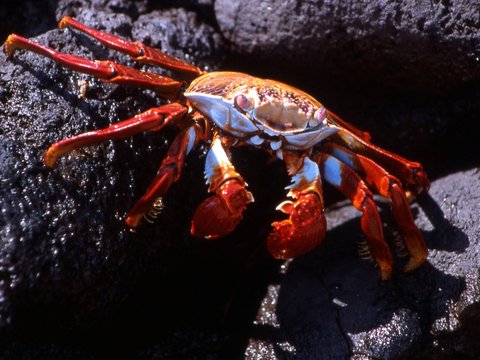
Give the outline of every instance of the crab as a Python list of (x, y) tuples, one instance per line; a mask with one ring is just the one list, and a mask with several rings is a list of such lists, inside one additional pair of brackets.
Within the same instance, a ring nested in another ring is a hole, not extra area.
[(112, 34), (91, 28), (67, 16), (59, 22), (59, 28), (71, 28), (89, 35), (107, 47), (129, 55), (136, 61), (152, 64), (174, 72), (181, 80), (107, 61), (90, 60), (69, 54), (65, 54), (15, 34), (9, 36), (4, 45), (5, 54), (10, 58), (17, 49), (28, 50), (50, 58), (71, 69), (95, 76), (106, 82), (151, 89), (167, 100), (167, 104), (149, 109), (133, 117), (100, 130), (89, 131), (54, 143), (46, 152), (44, 162), (47, 167), (53, 168), (59, 157), (75, 149), (108, 140), (125, 138), (144, 131), (159, 131), (168, 126), (175, 126), (179, 131), (170, 146), (152, 183), (126, 216), (126, 224), (131, 228), (136, 228), (145, 216), (180, 176), (187, 156), (200, 142), (209, 143), (209, 148), (205, 162), (205, 177), (210, 195), (196, 208), (191, 225), (191, 235), (210, 239), (221, 238), (233, 232), (242, 219), (247, 205), (255, 200), (247, 189), (247, 185), (230, 160), (230, 148), (238, 146), (251, 146), (268, 151), (272, 156), (282, 160), (292, 181), (288, 188), (288, 199), (280, 203), (276, 209), (287, 215), (285, 220), (274, 222), (266, 243), (268, 251), (276, 258), (283, 259), (301, 256), (320, 244), (325, 235), (326, 227), (322, 189), (322, 180), (330, 184), (348, 198), (361, 213), (360, 223), (370, 253), (378, 265), (381, 279), (385, 280), (391, 276), (393, 265), (392, 253), (384, 238), (381, 220), (373, 196), (373, 192), (390, 200), (393, 216), (410, 257), (402, 270), (410, 271), (421, 265), (427, 257), (427, 248), (421, 233), (414, 222), (409, 203), (409, 195), (414, 196), (428, 190), (429, 182), (421, 164), (406, 159), (372, 144), (369, 133), (357, 129), (327, 109), (313, 97), (298, 89), (277, 81), (262, 79), (238, 72), (208, 72), (140, 42), (132, 42)]

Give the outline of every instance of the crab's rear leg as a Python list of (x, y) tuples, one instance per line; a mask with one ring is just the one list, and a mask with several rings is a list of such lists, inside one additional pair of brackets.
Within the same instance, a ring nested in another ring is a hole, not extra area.
[(286, 189), (290, 190), (288, 195), (295, 201), (284, 201), (276, 208), (284, 213), (289, 215), (289, 219), (272, 223), (273, 229), (267, 240), (267, 247), (272, 256), (279, 259), (285, 259), (302, 255), (316, 247), (325, 236), (326, 228), (326, 221), (324, 215), (324, 207), (322, 194), (320, 174), (318, 165), (306, 156), (302, 157), (293, 152), (284, 151), (283, 156), (289, 173), (292, 177), (293, 183)]
[(390, 277), (392, 270), (393, 258), (390, 250), (384, 239), (381, 220), (372, 195), (365, 183), (355, 171), (333, 156), (322, 152), (316, 159), (319, 163), (323, 178), (351, 200), (353, 205), (362, 212), (361, 221), (361, 228), (366, 236), (369, 249), (380, 268), (380, 275), (382, 280), (386, 280)]
[(415, 194), (428, 190), (430, 184), (426, 174), (420, 163), (411, 161), (372, 144), (370, 142), (354, 133), (343, 128), (337, 133), (347, 147), (356, 153), (364, 155), (370, 158), (383, 167), (387, 169), (399, 179), (406, 189)]
[(171, 144), (166, 155), (163, 160), (155, 178), (144, 194), (136, 203), (129, 212), (126, 218), (127, 225), (133, 228), (137, 227), (143, 216), (149, 211), (156, 200), (167, 192), (171, 185), (180, 178), (186, 157), (199, 141), (205, 140), (207, 133), (206, 127), (197, 120), (191, 126), (186, 128), (179, 133)]
[(392, 202), (392, 211), (395, 220), (403, 237), (405, 245), (411, 256), (404, 268), (404, 271), (409, 271), (414, 269), (421, 265), (425, 260), (428, 254), (428, 250), (422, 235), (415, 223), (403, 188), (399, 180), (390, 174), (379, 165), (370, 159), (362, 155), (356, 154), (341, 146), (334, 144), (327, 144), (326, 150), (358, 173), (362, 174), (366, 182), (380, 195), (390, 199)]
[(74, 28), (87, 34), (101, 42), (105, 46), (130, 55), (134, 60), (148, 63), (160, 66), (169, 70), (173, 70), (188, 80), (195, 78), (204, 73), (201, 69), (156, 49), (148, 46), (140, 42), (132, 42), (112, 34), (89, 27), (69, 17), (63, 17), (59, 23), (59, 28), (65, 28), (67, 27)]
[(182, 82), (151, 72), (140, 71), (133, 68), (110, 61), (89, 60), (75, 55), (60, 53), (55, 50), (15, 34), (10, 34), (4, 44), (4, 50), (7, 56), (11, 56), (18, 49), (23, 49), (37, 53), (52, 59), (65, 66), (73, 70), (95, 76), (106, 82), (152, 89), (167, 99), (176, 99), (182, 86)]
[(189, 109), (178, 103), (172, 103), (165, 105), (150, 109), (131, 118), (112, 125), (104, 129), (86, 132), (60, 141), (50, 146), (45, 155), (45, 164), (49, 167), (54, 167), (58, 158), (64, 154), (76, 149), (104, 141), (114, 139), (120, 139), (132, 136), (138, 133), (149, 130), (153, 131), (158, 130), (169, 123), (178, 121), (183, 118)]
[(191, 231), (192, 235), (212, 239), (219, 238), (229, 234), (233, 231), (242, 219), (244, 210), (249, 203), (254, 201), (251, 193), (246, 190), (246, 184), (241, 175), (236, 172), (228, 157), (220, 138), (215, 136), (206, 158), (205, 175), (207, 183), (209, 186), (209, 192), (216, 193), (203, 201), (196, 210), (192, 220)]

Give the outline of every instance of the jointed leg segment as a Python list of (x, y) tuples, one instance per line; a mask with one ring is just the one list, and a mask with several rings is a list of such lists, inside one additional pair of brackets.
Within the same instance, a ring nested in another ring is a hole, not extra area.
[(186, 79), (192, 79), (204, 73), (201, 69), (185, 62), (177, 58), (164, 53), (154, 48), (147, 46), (140, 42), (131, 42), (112, 34), (94, 29), (76, 21), (70, 17), (63, 17), (59, 24), (59, 28), (65, 28), (67, 27), (74, 28), (87, 34), (101, 42), (105, 46), (130, 55), (135, 61), (145, 62), (160, 66), (167, 69), (175, 71)]
[(25, 49), (43, 55), (56, 61), (64, 66), (76, 71), (82, 72), (99, 78), (103, 81), (130, 86), (137, 86), (154, 90), (167, 99), (174, 99), (178, 96), (182, 83), (168, 77), (151, 72), (140, 71), (130, 67), (109, 61), (102, 61), (85, 59), (81, 57), (69, 54), (64, 54), (15, 34), (11, 34), (7, 39), (4, 45), (4, 49), (7, 56), (11, 56), (16, 49)]
[(91, 131), (69, 138), (60, 141), (50, 146), (45, 155), (45, 164), (49, 167), (54, 167), (56, 160), (64, 154), (76, 149), (104, 141), (114, 139), (120, 139), (128, 137), (147, 130), (158, 130), (172, 121), (178, 121), (184, 117), (188, 109), (183, 105), (176, 103), (173, 103), (150, 109), (132, 118), (112, 125), (105, 129)]
[(205, 131), (204, 127), (197, 123), (193, 123), (191, 126), (181, 131), (176, 137), (170, 146), (166, 156), (164, 158), (155, 178), (143, 196), (136, 203), (127, 215), (126, 221), (127, 225), (133, 228), (137, 227), (143, 215), (149, 211), (156, 199), (165, 194), (173, 183), (179, 179), (185, 162), (186, 157), (199, 141), (204, 140), (205, 136)]
[(349, 149), (357, 154), (360, 154), (368, 157), (383, 167), (387, 169), (400, 180), (406, 189), (412, 191), (415, 195), (429, 189), (429, 181), (420, 163), (410, 161), (395, 154), (387, 151), (372, 144), (367, 140), (358, 136), (354, 133), (344, 129), (343, 129), (337, 133)]
[[(400, 181), (375, 162), (365, 156), (353, 152), (339, 145), (329, 143), (324, 146), (325, 153), (320, 156), (319, 160), (323, 174), (326, 180), (336, 187), (352, 200), (353, 205), (363, 212), (362, 221), (362, 229), (367, 236), (367, 241), (372, 254), (379, 264), (382, 270), (382, 277), (387, 276), (389, 267), (381, 264), (383, 257), (388, 264), (392, 255), (386, 255), (387, 248), (382, 236), (380, 219), (370, 192), (366, 186), (368, 185), (380, 195), (390, 199), (392, 203), (392, 212), (402, 234), (407, 249), (411, 256), (403, 271), (411, 271), (423, 263), (427, 256), (427, 249), (421, 233), (415, 225), (405, 193)], [(363, 203), (367, 205), (366, 209)]]
[(361, 228), (366, 236), (368, 246), (373, 256), (380, 268), (381, 276), (382, 280), (388, 279), (391, 275), (393, 259), (390, 249), (384, 239), (382, 225), (372, 194), (365, 183), (355, 171), (333, 156), (323, 153), (317, 160), (319, 163), (323, 178), (329, 183), (350, 199), (354, 207), (362, 212), (361, 221)]

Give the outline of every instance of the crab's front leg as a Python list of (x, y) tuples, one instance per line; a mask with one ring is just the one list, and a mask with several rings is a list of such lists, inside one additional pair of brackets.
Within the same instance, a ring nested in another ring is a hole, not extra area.
[(205, 127), (199, 122), (193, 122), (192, 124), (181, 131), (175, 138), (171, 144), (154, 179), (143, 196), (139, 199), (128, 213), (125, 221), (128, 226), (135, 229), (144, 215), (148, 213), (157, 199), (165, 194), (173, 183), (180, 178), (186, 156), (196, 146), (198, 142), (204, 140), (206, 137)]
[(246, 209), (247, 204), (254, 201), (252, 194), (246, 190), (246, 184), (241, 175), (236, 172), (234, 167), (230, 161), (219, 136), (215, 136), (206, 159), (205, 173), (206, 181), (209, 186), (209, 192), (216, 193), (209, 197), (202, 202), (197, 209), (193, 217), (191, 228), (191, 234), (198, 237), (203, 237), (211, 239), (219, 238), (229, 234), (233, 231), (242, 219), (244, 210)]
[(326, 229), (326, 221), (324, 215), (324, 208), (321, 184), (321, 180), (318, 165), (307, 157), (301, 157), (297, 153), (284, 151), (283, 156), (289, 173), (292, 177), (293, 184), (286, 188), (290, 190), (288, 194), (294, 201), (285, 201), (280, 204), (277, 209), (289, 215), (288, 219), (278, 222), (274, 222), (272, 225), (274, 229), (270, 234), (267, 241), (268, 250), (274, 258), (285, 259), (302, 255), (316, 247), (324, 237)]

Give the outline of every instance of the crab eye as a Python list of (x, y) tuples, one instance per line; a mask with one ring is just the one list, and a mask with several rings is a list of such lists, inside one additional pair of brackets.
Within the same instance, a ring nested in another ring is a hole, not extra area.
[(314, 119), (319, 123), (323, 123), (325, 119), (326, 121), (327, 116), (326, 109), (322, 107), (323, 108), (318, 109), (314, 114)]
[(234, 104), (236, 108), (244, 112), (246, 112), (252, 109), (253, 102), (246, 96), (242, 94), (241, 95), (237, 95), (234, 99)]

